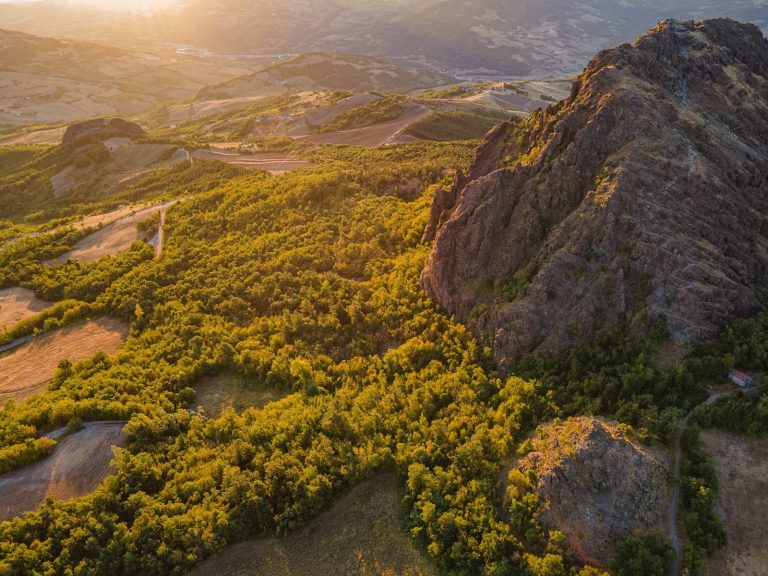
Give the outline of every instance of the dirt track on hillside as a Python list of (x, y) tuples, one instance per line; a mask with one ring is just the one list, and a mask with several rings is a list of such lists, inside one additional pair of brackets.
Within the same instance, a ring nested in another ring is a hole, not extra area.
[(94, 491), (109, 474), (111, 470), (109, 464), (113, 457), (112, 447), (125, 445), (122, 430), (124, 423), (88, 423), (79, 431), (61, 439), (51, 455), (42, 460), (6, 474), (0, 477), (0, 521), (9, 520), (16, 516), (38, 508), (49, 497), (59, 500), (65, 500), (89, 494)]
[(66, 359), (75, 362), (89, 358), (100, 350), (113, 355), (128, 335), (128, 325), (121, 321), (108, 318), (103, 318), (83, 325), (65, 328), (46, 333), (7, 354), (0, 357), (0, 408), (9, 400), (21, 401), (45, 390), (48, 382), (52, 379), (60, 361)]

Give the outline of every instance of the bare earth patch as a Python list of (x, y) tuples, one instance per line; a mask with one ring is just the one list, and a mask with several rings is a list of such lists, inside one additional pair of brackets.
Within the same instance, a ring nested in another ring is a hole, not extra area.
[(712, 576), (765, 576), (768, 572), (768, 484), (768, 438), (753, 438), (720, 432), (706, 431), (701, 434), (702, 441), (714, 462), (720, 486), (720, 494), (716, 508), (727, 532), (728, 542), (725, 549), (720, 552), (711, 563), (708, 574)]
[(66, 359), (75, 362), (89, 358), (97, 352), (102, 351), (108, 354), (114, 354), (127, 337), (129, 328), (124, 322), (109, 318), (103, 318), (83, 325), (65, 328), (44, 334), (6, 355), (0, 357), (0, 407), (10, 400), (20, 401), (45, 390), (47, 383), (51, 380), (60, 361)]
[(69, 259), (85, 262), (94, 261), (106, 256), (116, 255), (129, 249), (134, 242), (144, 239), (146, 237), (137, 231), (136, 224), (152, 216), (153, 213), (163, 212), (178, 201), (172, 201), (153, 206), (133, 210), (94, 233), (84, 238), (75, 245), (72, 250), (60, 256), (55, 262), (64, 262)]
[(288, 394), (283, 390), (250, 384), (237, 374), (231, 373), (223, 373), (213, 376), (209, 376), (201, 379), (195, 387), (195, 396), (194, 407), (202, 407), (207, 415), (215, 417), (219, 416), (225, 407), (232, 407), (238, 414), (249, 408), (262, 408), (267, 404), (285, 398)]
[(91, 423), (85, 425), (83, 429), (60, 440), (52, 454), (46, 458), (25, 467), (0, 476), (0, 521), (5, 521), (37, 508), (49, 497), (59, 500), (66, 500), (92, 493), (111, 472), (110, 463), (113, 456), (112, 447), (124, 445), (123, 423)]
[(36, 298), (32, 291), (24, 288), (8, 288), (10, 289), (0, 290), (0, 330), (4, 327), (10, 328), (16, 324), (45, 310), (51, 305)]
[(273, 538), (240, 543), (198, 567), (190, 576), (204, 576), (212, 574), (224, 576), (432, 576), (438, 573), (422, 554), (418, 552), (400, 526), (399, 517), (401, 495), (395, 475), (386, 475), (365, 482), (354, 488), (331, 508), (312, 521), (303, 529), (281, 539)]

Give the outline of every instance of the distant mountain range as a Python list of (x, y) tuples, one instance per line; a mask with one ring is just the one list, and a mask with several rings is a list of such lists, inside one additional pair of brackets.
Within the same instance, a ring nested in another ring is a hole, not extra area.
[(595, 51), (630, 40), (658, 21), (668, 18), (699, 19), (724, 16), (752, 22), (768, 30), (768, 0), (419, 0), (398, 0), (387, 2), (344, 0), (189, 0), (174, 8), (158, 9), (152, 12), (121, 13), (52, 0), (18, 4), (0, 4), (0, 27), (44, 35), (89, 40), (108, 44), (152, 49), (188, 45), (218, 53), (236, 54), (297, 53), (317, 50), (336, 51), (402, 58), (431, 64), (451, 73), (470, 76), (563, 76), (579, 71)]

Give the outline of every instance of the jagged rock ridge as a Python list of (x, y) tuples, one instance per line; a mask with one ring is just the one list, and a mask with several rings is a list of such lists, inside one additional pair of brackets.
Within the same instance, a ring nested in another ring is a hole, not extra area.
[(533, 450), (520, 464), (519, 468), (524, 474), (532, 470), (536, 479), (535, 489), (540, 501), (538, 520), (550, 529), (563, 531), (570, 546), (583, 562), (604, 567), (612, 556), (616, 544), (625, 536), (662, 526), (669, 490), (669, 469), (664, 459), (624, 435), (617, 426), (588, 417), (582, 417), (541, 426), (533, 443)]
[(468, 176), (458, 175), (453, 191), (437, 193), (425, 238), (436, 240), (421, 280), (425, 290), (450, 312), (470, 323), (481, 338), (493, 345), (501, 369), (525, 352), (558, 353), (620, 323), (641, 331), (648, 321), (664, 317), (675, 340), (687, 342), (709, 336), (734, 317), (754, 314), (768, 293), (768, 42), (757, 27), (720, 18), (699, 23), (666, 21), (631, 44), (599, 53), (575, 82), (571, 97), (522, 121), (503, 124), (490, 133)]

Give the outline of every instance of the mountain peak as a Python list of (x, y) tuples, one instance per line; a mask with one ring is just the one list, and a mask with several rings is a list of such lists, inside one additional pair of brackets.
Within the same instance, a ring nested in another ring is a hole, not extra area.
[(448, 310), (471, 322), (480, 337), (492, 344), (502, 368), (525, 352), (557, 353), (622, 324), (641, 331), (649, 320), (664, 319), (674, 339), (687, 343), (711, 335), (731, 317), (754, 314), (768, 294), (768, 61), (768, 43), (756, 27), (725, 19), (700, 22), (664, 21), (634, 42), (597, 54), (576, 81), (570, 97), (518, 123), (509, 123), (491, 135), (477, 161), (493, 149), (496, 162), (457, 183), (451, 194), (439, 193), (431, 221), (438, 222), (435, 245), (422, 277), (424, 288)]

